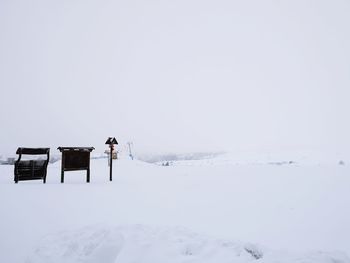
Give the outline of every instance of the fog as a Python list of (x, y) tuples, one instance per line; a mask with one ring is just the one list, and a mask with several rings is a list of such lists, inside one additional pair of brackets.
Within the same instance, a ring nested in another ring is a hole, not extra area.
[(115, 136), (121, 145), (133, 140), (136, 151), (150, 152), (230, 151), (239, 149), (260, 150), (318, 149), (325, 151), (347, 151), (350, 147), (349, 101), (350, 91), (350, 1), (248, 1), (214, 0), (144, 1), (139, 0), (119, 1), (32, 1), (0, 0), (0, 153), (14, 153), (18, 146), (44, 147), (73, 146), (94, 146), (101, 152), (105, 147), (104, 142), (108, 136)]

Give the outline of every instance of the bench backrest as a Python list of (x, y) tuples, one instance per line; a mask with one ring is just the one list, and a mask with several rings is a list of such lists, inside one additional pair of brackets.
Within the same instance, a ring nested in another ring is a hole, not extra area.
[(20, 154), (36, 155), (49, 154), (50, 150), (50, 148), (25, 148), (21, 147), (17, 149), (16, 154)]

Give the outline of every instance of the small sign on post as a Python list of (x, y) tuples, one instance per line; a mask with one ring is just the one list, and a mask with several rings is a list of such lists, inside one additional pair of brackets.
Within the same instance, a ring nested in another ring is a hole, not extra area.
[(117, 141), (115, 138), (116, 137), (109, 137), (106, 142), (105, 144), (109, 145), (110, 149), (110, 163), (109, 161), (110, 167), (110, 181), (112, 181), (112, 165), (113, 167), (112, 163), (113, 157), (114, 145), (119, 143)]

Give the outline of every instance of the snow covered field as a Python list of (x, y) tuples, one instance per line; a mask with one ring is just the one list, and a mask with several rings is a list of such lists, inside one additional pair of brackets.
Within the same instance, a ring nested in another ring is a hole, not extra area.
[(85, 184), (85, 172), (66, 172), (65, 184), (60, 184), (60, 162), (49, 165), (46, 186), (39, 181), (13, 183), (13, 166), (0, 166), (0, 262), (10, 263), (15, 262), (100, 262), (107, 263), (140, 262), (144, 263), (185, 262), (283, 262), (350, 262), (350, 166), (325, 163), (238, 163), (221, 157), (213, 160), (179, 162), (172, 166), (159, 166), (138, 161), (120, 160), (114, 162), (114, 182), (108, 182), (108, 168), (106, 159), (92, 160), (91, 183)]

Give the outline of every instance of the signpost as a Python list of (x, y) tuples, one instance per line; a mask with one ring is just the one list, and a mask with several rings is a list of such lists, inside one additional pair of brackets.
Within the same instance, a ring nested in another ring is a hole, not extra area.
[(112, 165), (113, 167), (112, 163), (113, 157), (114, 145), (119, 143), (117, 141), (115, 138), (116, 137), (109, 137), (106, 142), (105, 144), (109, 145), (110, 149), (110, 163), (109, 161), (110, 169), (110, 181), (112, 181)]

